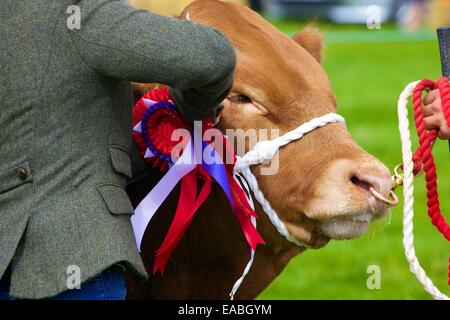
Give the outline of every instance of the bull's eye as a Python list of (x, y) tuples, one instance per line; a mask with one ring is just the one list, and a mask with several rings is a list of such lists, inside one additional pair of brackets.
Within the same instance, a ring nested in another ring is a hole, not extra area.
[(244, 95), (238, 94), (228, 97), (228, 98), (232, 103), (243, 104), (247, 103), (251, 103), (253, 101), (248, 97)]

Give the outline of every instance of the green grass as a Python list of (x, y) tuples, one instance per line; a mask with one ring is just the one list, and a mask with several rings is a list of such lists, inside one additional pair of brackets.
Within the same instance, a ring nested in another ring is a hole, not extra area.
[[(332, 41), (337, 31), (325, 25), (325, 39), (332, 39), (326, 44), (324, 66), (330, 77), (338, 103), (338, 110), (346, 119), (349, 130), (360, 145), (391, 168), (401, 160), (401, 151), (397, 126), (396, 103), (399, 94), (407, 83), (422, 78), (437, 79), (440, 69), (437, 42), (420, 37), (393, 41), (391, 36), (385, 41), (359, 41), (351, 37), (355, 30), (339, 29), (340, 33), (349, 32), (349, 41), (336, 41)], [(393, 210), (390, 225), (387, 219), (375, 223), (363, 237), (349, 241), (332, 241), (324, 248), (317, 250), (309, 250), (293, 259), (279, 277), (260, 295), (260, 299), (430, 299), (409, 269), (402, 248), (402, 202)], [(422, 175), (415, 181), (415, 211), (414, 228), (416, 253), (423, 267), (441, 291), (448, 294), (447, 273), (449, 250), (448, 243), (431, 224), (427, 215), (424, 183)], [(450, 202), (448, 196), (450, 189), (450, 156), (447, 143), (441, 141), (433, 148), (438, 167), (441, 207), (449, 222)], [(366, 285), (367, 277), (366, 268), (374, 263), (381, 268), (381, 289), (369, 290)], [(300, 25), (293, 23), (277, 23), (282, 30), (289, 33), (295, 32)], [(356, 28), (359, 33), (364, 32), (370, 37), (374, 37), (374, 33), (383, 31), (373, 31)], [(397, 192), (401, 200), (401, 188)], [(381, 33), (377, 38), (384, 38)]]

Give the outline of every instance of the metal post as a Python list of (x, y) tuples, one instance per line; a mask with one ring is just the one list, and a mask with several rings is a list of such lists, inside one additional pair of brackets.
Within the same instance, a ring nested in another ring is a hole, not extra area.
[[(442, 27), (438, 29), (437, 30), (437, 34), (439, 45), (442, 71), (442, 75), (446, 77), (450, 77), (450, 26), (445, 26), (447, 27)], [(450, 139), (449, 141), (449, 151), (450, 149)]]

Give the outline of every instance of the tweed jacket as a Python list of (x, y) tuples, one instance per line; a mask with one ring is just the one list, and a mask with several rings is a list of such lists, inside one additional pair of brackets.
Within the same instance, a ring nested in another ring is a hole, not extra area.
[(0, 109), (0, 276), (11, 266), (11, 295), (21, 298), (42, 298), (55, 295), (70, 288), (69, 284), (78, 273), (81, 283), (114, 264), (120, 263), (145, 279), (146, 273), (136, 246), (130, 220), (133, 208), (124, 189), (126, 182), (133, 174), (130, 159), (131, 137), (131, 81), (164, 83), (174, 88), (172, 93), (183, 114), (190, 119), (203, 117), (229, 93), (236, 58), (234, 50), (222, 33), (208, 27), (135, 9), (122, 1), (90, 0), (82, 1), (60, 0), (2, 0), (0, 4), (0, 62), (1, 66)]

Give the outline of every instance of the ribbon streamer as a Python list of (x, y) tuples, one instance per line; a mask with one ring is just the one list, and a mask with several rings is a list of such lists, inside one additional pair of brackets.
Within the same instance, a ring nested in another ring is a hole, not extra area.
[(193, 170), (196, 166), (192, 160), (193, 154), (192, 150), (193, 146), (191, 141), (189, 141), (185, 149), (185, 151), (175, 164), (151, 191), (140, 203), (135, 210), (131, 220), (133, 228), (138, 249), (140, 250), (142, 239), (148, 224), (158, 209), (179, 181), (187, 174)]

